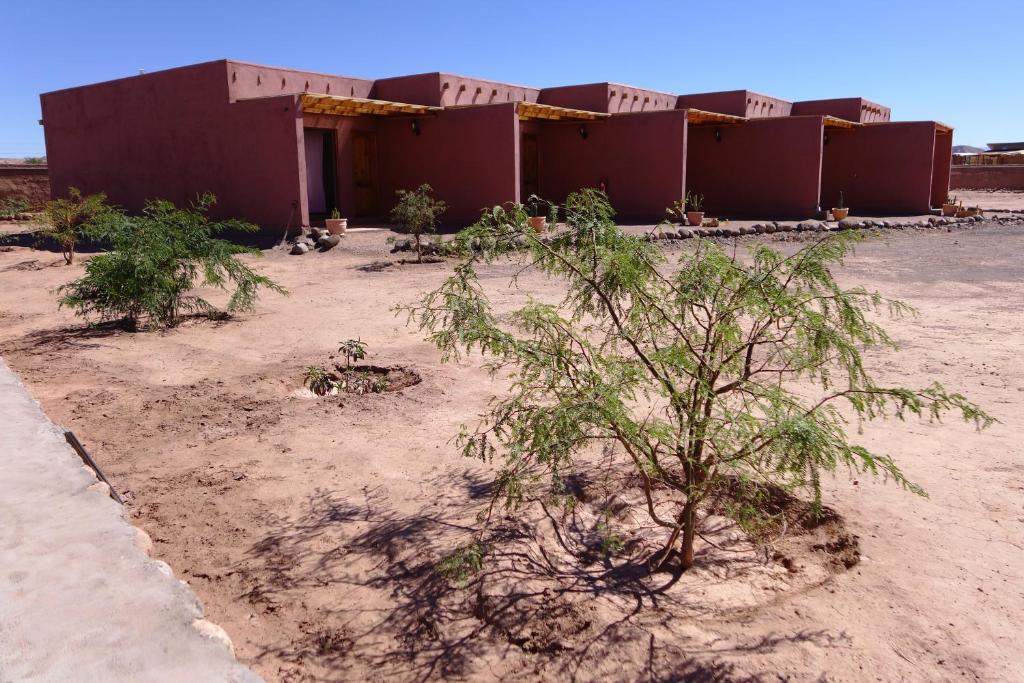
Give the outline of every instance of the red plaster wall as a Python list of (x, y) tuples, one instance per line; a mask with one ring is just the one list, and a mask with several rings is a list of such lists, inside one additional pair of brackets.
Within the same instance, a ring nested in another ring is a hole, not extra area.
[(936, 130), (934, 146), (932, 176), (931, 207), (940, 207), (948, 195), (950, 184), (952, 153), (952, 133), (941, 133)]
[(1024, 165), (1000, 165), (996, 166), (952, 166), (950, 187), (957, 189), (977, 190), (994, 189), (1024, 191)]
[(591, 84), (555, 87), (542, 89), (538, 101), (543, 104), (608, 113), (633, 113), (670, 110), (675, 108), (676, 95), (613, 83), (596, 83)]
[[(687, 144), (687, 190), (704, 194), (704, 207), (709, 216), (739, 217), (743, 216), (809, 218), (819, 212), (819, 187), (821, 175), (823, 121), (821, 117), (785, 117), (749, 121), (745, 123), (719, 126), (712, 125), (690, 126)], [(713, 139), (716, 128), (721, 132), (721, 142)]]
[(829, 144), (825, 145), (822, 174), (822, 205), (827, 209), (835, 205), (840, 191), (844, 192), (846, 204), (854, 215), (918, 215), (928, 213), (931, 209), (933, 163), (935, 148), (935, 125), (931, 122), (899, 122), (866, 125), (858, 129), (828, 129)]
[(241, 99), (275, 96), (286, 94), (295, 94), (305, 92), (364, 98), (369, 97), (373, 84), (372, 80), (352, 78), (298, 70), (262, 66), (229, 60), (226, 63), (229, 98), (231, 102)]
[(792, 102), (746, 90), (679, 95), (676, 100), (676, 108), (680, 109), (693, 108), (723, 114), (752, 118), (768, 118), (789, 116), (792, 111)]
[(425, 182), (433, 187), (435, 196), (447, 202), (450, 207), (442, 219), (447, 224), (470, 223), (478, 219), (482, 209), (519, 198), (519, 168), (518, 157), (519, 123), (514, 102), (492, 105), (445, 110), (436, 116), (419, 118), (420, 136), (413, 135), (409, 118), (385, 118), (378, 121), (378, 159), (381, 205), (385, 215), (394, 204), (396, 189), (413, 189)]
[(112, 202), (136, 212), (147, 198), (165, 198), (181, 205), (189, 202), (200, 192), (213, 191), (219, 199), (212, 215), (241, 218), (271, 227), (299, 222), (299, 201), (305, 196), (298, 152), (302, 121), (294, 95), (229, 103), (225, 60), (158, 72), (98, 84), (43, 94), (41, 100), (52, 192), (59, 197), (72, 185), (86, 192), (106, 192)]
[(685, 111), (670, 111), (620, 115), (597, 121), (586, 122), (587, 138), (583, 139), (579, 133), (580, 122), (535, 122), (534, 128), (538, 137), (540, 195), (547, 199), (563, 202), (569, 193), (585, 187), (597, 187), (602, 179), (606, 179), (609, 198), (619, 217), (625, 220), (655, 221), (664, 217), (665, 208), (684, 195), (687, 128)]
[(443, 106), (448, 107), (493, 104), (508, 102), (527, 101), (536, 102), (540, 91), (538, 89), (486, 80), (469, 78), (451, 74), (434, 72), (430, 73), (396, 77), (376, 80), (372, 96), (377, 99), (431, 106)]
[(814, 100), (795, 102), (792, 108), (792, 115), (828, 115), (850, 121), (866, 123), (887, 122), (891, 119), (891, 109), (882, 105), (860, 98), (836, 98), (830, 99)]
[(50, 190), (47, 165), (14, 165), (0, 164), (0, 201), (8, 199), (21, 199), (28, 202), (33, 209), (38, 209), (50, 199)]

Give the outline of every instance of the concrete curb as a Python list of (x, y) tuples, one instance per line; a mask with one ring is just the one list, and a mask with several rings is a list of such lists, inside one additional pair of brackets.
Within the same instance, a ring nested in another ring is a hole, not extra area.
[(81, 461), (6, 364), (0, 358), (0, 411), (6, 427), (0, 431), (0, 596), (0, 680), (69, 681), (145, 680), (150, 681), (257, 681), (262, 680), (235, 660), (231, 641), (222, 628), (204, 619), (201, 603), (186, 583), (176, 579), (167, 563), (148, 557), (153, 541), (124, 518), (121, 506), (107, 496), (109, 490)]

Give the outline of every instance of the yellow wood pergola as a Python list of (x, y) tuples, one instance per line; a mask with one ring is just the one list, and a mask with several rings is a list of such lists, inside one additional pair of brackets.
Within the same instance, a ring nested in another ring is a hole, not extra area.
[(555, 106), (529, 102), (518, 102), (517, 107), (517, 114), (520, 120), (580, 121), (587, 121), (608, 118), (610, 114)]
[(696, 109), (686, 109), (688, 123), (695, 125), (720, 124), (733, 124), (746, 122), (747, 118), (742, 117), (712, 112)]
[(824, 124), (825, 128), (837, 128), (848, 129), (861, 127), (864, 124), (850, 121), (829, 115), (824, 116)]
[(302, 105), (304, 113), (315, 114), (324, 114), (344, 116), (354, 116), (371, 115), (378, 116), (401, 115), (426, 115), (441, 111), (439, 107), (351, 97), (309, 93), (303, 93), (302, 98)]

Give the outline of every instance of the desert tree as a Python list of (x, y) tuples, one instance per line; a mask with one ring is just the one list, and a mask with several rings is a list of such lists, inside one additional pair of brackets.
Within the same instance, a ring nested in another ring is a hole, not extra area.
[(252, 310), (260, 288), (284, 294), (285, 290), (266, 276), (260, 274), (237, 257), (243, 254), (261, 255), (259, 251), (216, 237), (226, 231), (255, 232), (259, 227), (237, 220), (211, 221), (207, 215), (216, 198), (208, 193), (199, 196), (191, 208), (184, 209), (164, 200), (148, 201), (139, 216), (119, 214), (117, 219), (107, 223), (104, 237), (112, 244), (113, 251), (95, 256), (87, 263), (84, 276), (60, 288), (60, 305), (69, 307), (82, 317), (95, 317), (102, 321), (124, 320), (134, 328), (144, 319), (154, 326), (174, 326), (182, 314), (215, 313), (217, 308), (193, 292), (196, 287), (205, 286), (227, 290), (233, 288), (226, 307), (228, 312)]
[(70, 187), (66, 198), (58, 198), (47, 202), (42, 212), (43, 226), (39, 233), (43, 237), (52, 239), (57, 242), (67, 265), (73, 264), (77, 245), (83, 239), (91, 237), (100, 238), (104, 236), (106, 223), (111, 220), (115, 220), (118, 214), (106, 203), (106, 195), (102, 193), (83, 195), (79, 189)]
[[(853, 443), (847, 432), (847, 415), (858, 421), (913, 415), (935, 418), (950, 410), (983, 429), (993, 419), (963, 396), (934, 383), (917, 389), (877, 383), (864, 364), (865, 349), (893, 350), (897, 346), (878, 320), (911, 312), (907, 305), (857, 287), (842, 288), (831, 271), (851, 249), (852, 233), (830, 234), (787, 255), (755, 242), (745, 256), (731, 253), (713, 241), (698, 240), (672, 265), (654, 242), (622, 232), (604, 193), (586, 189), (569, 197), (564, 208), (566, 229), (550, 239), (528, 229), (521, 207), (496, 208), (458, 237), (476, 245), (441, 287), (407, 310), (449, 362), (469, 352), (481, 352), (492, 372), (510, 373), (511, 387), (493, 400), (478, 425), (465, 426), (457, 439), (465, 455), (501, 462), (494, 496), (514, 507), (538, 484), (560, 491), (566, 473), (590, 466), (583, 454), (595, 443), (613, 444), (614, 451), (636, 474), (636, 503), (665, 534), (664, 546), (649, 558), (655, 569), (675, 554), (684, 569), (692, 565), (695, 536), (700, 533), (701, 507), (717, 489), (739, 480), (748, 485), (802, 490), (820, 505), (822, 475), (842, 468), (888, 478), (907, 490), (924, 495), (890, 456)], [(532, 300), (510, 313), (497, 314), (477, 276), (477, 266), (509, 253), (523, 260), (516, 273), (530, 267), (564, 283), (565, 296), (555, 304)]]
[(447, 210), (446, 202), (433, 198), (432, 187), (428, 184), (423, 184), (414, 190), (396, 190), (398, 201), (390, 213), (391, 220), (413, 235), (417, 258), (417, 262), (422, 262), (422, 234), (433, 232), (438, 224), (440, 216)]

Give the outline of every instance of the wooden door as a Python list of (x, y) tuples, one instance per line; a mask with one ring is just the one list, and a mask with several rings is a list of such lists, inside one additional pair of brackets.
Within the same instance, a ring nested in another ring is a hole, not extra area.
[(524, 134), (521, 143), (521, 192), (520, 201), (525, 203), (531, 195), (539, 195), (539, 165), (537, 137), (534, 135)]
[(356, 217), (369, 217), (378, 215), (377, 178), (377, 153), (376, 134), (371, 132), (354, 132), (353, 137), (353, 167), (354, 189), (354, 208)]

